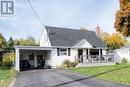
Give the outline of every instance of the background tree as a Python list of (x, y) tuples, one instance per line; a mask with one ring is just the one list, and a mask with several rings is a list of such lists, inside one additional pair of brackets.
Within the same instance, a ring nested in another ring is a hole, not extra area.
[(8, 46), (7, 50), (10, 51), (14, 51), (14, 42), (12, 37), (10, 37), (7, 44), (8, 44)]
[[(6, 40), (2, 34), (0, 32), (0, 50), (1, 48), (4, 52), (6, 48), (7, 47)], [(2, 63), (2, 52), (0, 52), (0, 67)]]
[(117, 33), (113, 33), (106, 41), (106, 43), (109, 49), (112, 50), (122, 47), (127, 44), (127, 41), (124, 37)]
[(32, 45), (36, 45), (36, 41), (34, 37), (30, 36), (28, 36), (27, 39), (28, 40), (30, 41)]
[(106, 32), (102, 32), (100, 35), (100, 37), (105, 44), (106, 44), (106, 40), (110, 37), (110, 34)]
[(115, 25), (116, 31), (120, 32), (121, 33), (125, 36), (130, 36), (130, 0), (120, 0), (120, 9), (118, 10), (116, 14)]
[(32, 44), (32, 46), (35, 45), (36, 45), (36, 41), (34, 37), (30, 36), (29, 35), (26, 39), (22, 39), (24, 38), (14, 40), (14, 44), (16, 45), (27, 46), (31, 46)]
[(81, 27), (80, 30), (82, 31), (86, 30), (85, 31), (87, 30), (85, 27)]
[(0, 49), (1, 47), (4, 51), (6, 49), (7, 45), (6, 40), (2, 34), (0, 32)]

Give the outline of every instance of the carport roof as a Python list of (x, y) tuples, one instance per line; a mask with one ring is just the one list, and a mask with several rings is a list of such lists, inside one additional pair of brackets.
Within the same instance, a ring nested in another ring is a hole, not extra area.
[(21, 49), (34, 50), (52, 50), (52, 48), (50, 47), (46, 47), (34, 46), (14, 46), (16, 50), (17, 49)]

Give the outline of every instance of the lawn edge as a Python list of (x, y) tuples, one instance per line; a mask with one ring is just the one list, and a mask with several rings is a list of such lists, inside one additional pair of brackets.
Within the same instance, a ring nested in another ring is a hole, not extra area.
[[(115, 81), (102, 79), (97, 77), (92, 77), (98, 80), (103, 80), (107, 82), (111, 82), (112, 83), (121, 85), (130, 87), (130, 85), (121, 83)], [(65, 70), (74, 74), (86, 77), (91, 77), (93, 75), (83, 75), (77, 72), (74, 72), (68, 69), (65, 69)]]
[(16, 78), (12, 78), (14, 79), (12, 80), (10, 85), (7, 87), (13, 87), (15, 82), (16, 82)]

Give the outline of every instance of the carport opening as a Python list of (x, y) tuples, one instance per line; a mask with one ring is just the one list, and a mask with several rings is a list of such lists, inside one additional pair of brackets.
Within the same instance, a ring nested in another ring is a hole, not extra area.
[(51, 51), (49, 50), (29, 50), (25, 49), (27, 50), (24, 49), (20, 50), (20, 71), (28, 70), (37, 69), (46, 69), (51, 68), (50, 64), (51, 66), (50, 61), (50, 57)]

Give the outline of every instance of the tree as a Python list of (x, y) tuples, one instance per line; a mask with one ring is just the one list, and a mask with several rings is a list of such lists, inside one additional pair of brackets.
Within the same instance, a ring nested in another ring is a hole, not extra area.
[(25, 39), (22, 39), (24, 38), (14, 40), (14, 44), (16, 45), (27, 46), (36, 45), (36, 41), (35, 38), (31, 37), (33, 36), (29, 36)]
[(106, 41), (106, 43), (109, 49), (112, 50), (122, 47), (127, 43), (127, 41), (124, 37), (117, 33), (113, 33)]
[(1, 47), (4, 51), (5, 50), (7, 46), (6, 41), (6, 40), (2, 34), (0, 32), (0, 49)]
[(12, 66), (15, 59), (15, 53), (13, 52), (7, 52), (9, 53), (5, 53), (3, 56), (2, 62), (2, 66), (9, 67), (11, 67)]
[(106, 40), (110, 37), (110, 34), (106, 32), (102, 32), (100, 35), (100, 37), (105, 44), (106, 44)]
[(29, 39), (32, 45), (36, 45), (36, 41), (34, 37), (30, 36), (28, 36), (27, 39), (28, 41)]
[(120, 0), (120, 8), (117, 12), (116, 14), (115, 25), (116, 31), (117, 31), (124, 35), (125, 36), (130, 36), (130, 0)]
[(80, 29), (81, 31), (85, 31), (88, 30), (84, 27), (81, 27)]
[(16, 39), (15, 41), (14, 39), (14, 45), (20, 45), (20, 40)]
[(13, 51), (14, 49), (14, 42), (12, 37), (10, 37), (7, 44), (8, 44), (8, 49), (7, 47), (8, 51)]

